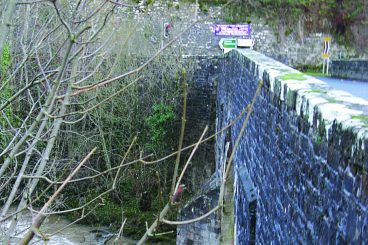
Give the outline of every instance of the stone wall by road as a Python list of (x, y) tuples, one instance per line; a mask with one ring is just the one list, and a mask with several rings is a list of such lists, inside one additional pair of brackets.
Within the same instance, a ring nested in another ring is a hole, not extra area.
[(368, 60), (333, 60), (332, 63), (332, 69), (331, 74), (333, 77), (342, 78), (352, 79), (357, 80), (368, 81)]
[[(237, 50), (231, 52), (220, 62), (217, 95), (217, 130), (228, 124), (249, 104), (261, 79), (264, 81), (248, 125), (234, 158), (235, 192), (235, 236), (236, 244), (325, 244), (338, 242), (344, 244), (355, 244), (368, 243), (368, 109), (368, 101), (356, 98), (347, 93), (330, 89), (325, 83), (305, 75), (259, 53), (249, 50)], [(225, 141), (229, 140), (233, 146), (242, 124), (241, 119), (230, 130), (217, 137), (217, 159), (223, 159)], [(218, 172), (223, 168), (218, 165)]]
[[(254, 23), (252, 26), (252, 36), (255, 40), (255, 50), (264, 54), (292, 67), (322, 67), (323, 60), (321, 56), (324, 47), (323, 44), (323, 40), (325, 36), (330, 35), (327, 33), (311, 33), (304, 36), (303, 43), (295, 32), (290, 35), (285, 37), (285, 39), (282, 43), (277, 36), (277, 32), (268, 26), (262, 23)], [(341, 57), (356, 57), (357, 55), (356, 51), (351, 48), (338, 44), (336, 39), (332, 38), (330, 50), (331, 59), (337, 59)]]

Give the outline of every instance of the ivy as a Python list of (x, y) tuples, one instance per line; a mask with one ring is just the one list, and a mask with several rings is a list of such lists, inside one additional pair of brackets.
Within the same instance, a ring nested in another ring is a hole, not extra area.
[(145, 119), (145, 121), (149, 129), (150, 134), (152, 143), (151, 147), (156, 148), (156, 147), (160, 148), (160, 146), (165, 140), (166, 135), (167, 137), (167, 129), (169, 125), (168, 124), (174, 120), (176, 119), (172, 106), (166, 105), (162, 103), (157, 104), (153, 105), (152, 110), (152, 114)]

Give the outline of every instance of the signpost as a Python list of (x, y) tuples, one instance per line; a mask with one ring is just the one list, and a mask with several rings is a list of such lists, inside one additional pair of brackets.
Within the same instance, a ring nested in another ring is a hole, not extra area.
[(329, 59), (330, 55), (329, 53), (331, 42), (331, 37), (329, 36), (325, 36), (324, 39), (324, 49), (322, 54), (323, 62), (323, 73), (325, 73), (325, 65), (326, 67), (326, 74), (330, 73), (329, 72)]
[(253, 49), (254, 41), (255, 40), (251, 39), (251, 28), (250, 24), (215, 24), (213, 30), (215, 36), (221, 36), (232, 37), (236, 36), (243, 37), (238, 39), (234, 38), (222, 38), (220, 41), (219, 45), (221, 49), (223, 49), (224, 53), (226, 53), (233, 49), (238, 48), (236, 47), (243, 48), (249, 48)]
[(250, 48), (252, 49), (254, 45), (254, 40), (252, 39), (238, 39), (237, 42), (237, 46), (239, 47)]
[(234, 38), (221, 38), (220, 42), (219, 43), (220, 48), (224, 50), (224, 53), (226, 53), (237, 47), (237, 40)]

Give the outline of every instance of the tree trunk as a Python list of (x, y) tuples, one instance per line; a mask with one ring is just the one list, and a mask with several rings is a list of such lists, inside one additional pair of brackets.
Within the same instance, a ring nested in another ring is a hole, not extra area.
[(4, 48), (10, 28), (11, 24), (11, 19), (15, 10), (16, 4), (16, 0), (11, 0), (7, 1), (7, 8), (5, 2), (3, 3), (3, 7), (6, 8), (4, 15), (4, 19), (0, 27), (0, 59), (2, 56), (3, 48)]

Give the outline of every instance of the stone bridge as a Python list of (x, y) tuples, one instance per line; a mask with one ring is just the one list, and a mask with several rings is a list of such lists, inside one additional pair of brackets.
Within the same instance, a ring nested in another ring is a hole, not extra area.
[[(215, 95), (216, 120), (215, 127), (219, 131), (235, 119), (250, 103), (261, 79), (263, 84), (248, 125), (237, 149), (234, 157), (231, 183), (226, 186), (225, 205), (223, 210), (200, 222), (178, 227), (177, 244), (348, 244), (368, 244), (368, 101), (354, 97), (348, 93), (331, 89), (324, 83), (252, 50), (235, 50), (222, 57), (210, 59), (199, 66), (205, 75), (211, 89), (203, 90)], [(217, 205), (220, 180), (223, 172), (223, 163), (234, 145), (245, 117), (217, 136), (215, 146), (216, 172), (203, 187), (200, 193), (182, 208), (178, 218), (182, 220), (198, 217)], [(203, 100), (203, 106), (206, 112), (210, 111), (210, 100)], [(221, 222), (217, 216), (223, 217)]]

